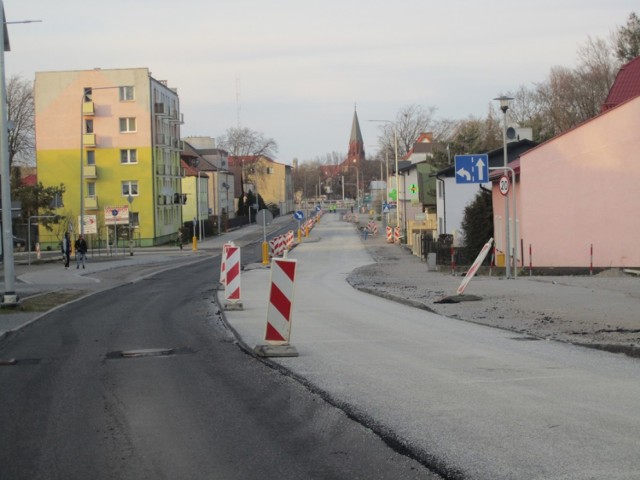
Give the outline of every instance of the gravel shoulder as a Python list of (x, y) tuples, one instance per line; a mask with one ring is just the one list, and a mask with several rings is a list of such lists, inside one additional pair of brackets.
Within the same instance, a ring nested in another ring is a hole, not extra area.
[(571, 343), (640, 357), (640, 278), (628, 275), (618, 270), (609, 270), (593, 276), (519, 276), (517, 280), (505, 280), (503, 271), (494, 271), (493, 276), (481, 275), (473, 278), (464, 292), (465, 296), (477, 299), (455, 303), (440, 303), (444, 298), (454, 297), (465, 273), (453, 276), (450, 271), (429, 271), (426, 264), (404, 247), (387, 243), (380, 237), (370, 238), (363, 243), (376, 263), (354, 270), (348, 277), (348, 282), (357, 289), (434, 312), (453, 319), (462, 320), (521, 333), (532, 337)]

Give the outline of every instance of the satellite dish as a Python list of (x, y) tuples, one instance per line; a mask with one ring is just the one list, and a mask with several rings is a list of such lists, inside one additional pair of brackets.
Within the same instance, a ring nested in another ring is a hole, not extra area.
[(511, 140), (513, 140), (517, 138), (517, 133), (514, 127), (509, 127), (506, 132), (506, 136)]

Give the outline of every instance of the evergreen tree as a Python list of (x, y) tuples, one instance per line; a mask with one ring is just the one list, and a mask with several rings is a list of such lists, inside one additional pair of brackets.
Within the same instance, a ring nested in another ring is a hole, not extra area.
[(461, 226), (465, 236), (465, 245), (469, 248), (471, 257), (474, 258), (481, 250), (484, 245), (493, 235), (493, 220), (492, 197), (491, 191), (481, 188), (472, 202), (465, 207), (463, 220)]
[(629, 16), (626, 25), (619, 28), (614, 36), (616, 55), (621, 62), (627, 62), (632, 60), (640, 55), (640, 19), (634, 11)]

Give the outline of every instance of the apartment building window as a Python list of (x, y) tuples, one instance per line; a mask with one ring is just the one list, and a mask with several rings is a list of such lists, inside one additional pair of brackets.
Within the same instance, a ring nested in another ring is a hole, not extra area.
[(84, 102), (91, 102), (92, 100), (92, 88), (90, 87), (85, 87), (84, 90)]
[(133, 164), (137, 163), (137, 150), (135, 149), (121, 149), (120, 152), (121, 164)]
[(95, 197), (96, 195), (96, 186), (95, 182), (91, 182), (87, 183), (87, 196), (90, 197)]
[(138, 227), (139, 225), (139, 212), (131, 212), (130, 210), (129, 214), (129, 218), (130, 226), (133, 227)]
[(134, 117), (125, 117), (119, 119), (120, 127), (120, 133), (127, 133), (136, 132), (136, 118)]
[(85, 119), (85, 133), (90, 134), (90, 133), (94, 133), (94, 126), (93, 119)]
[(129, 180), (130, 181), (123, 181), (122, 184), (122, 194), (124, 197), (128, 197), (129, 195), (134, 196), (138, 196), (138, 182)]
[(88, 150), (86, 151), (87, 165), (95, 165), (95, 150)]
[(134, 95), (134, 91), (135, 91), (133, 86), (121, 86), (123, 87), (119, 87), (119, 95), (120, 101), (131, 101), (135, 100)]

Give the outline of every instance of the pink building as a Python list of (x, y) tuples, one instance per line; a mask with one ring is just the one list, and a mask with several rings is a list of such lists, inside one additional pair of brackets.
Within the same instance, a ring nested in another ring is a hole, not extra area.
[[(520, 160), (509, 164), (516, 172), (517, 182), (515, 188), (518, 222), (517, 236), (512, 227), (511, 246), (517, 237), (518, 250), (523, 244), (525, 252), (518, 251), (519, 265), (529, 265), (529, 244), (533, 251), (533, 267), (589, 267), (591, 262), (591, 249), (593, 245), (593, 266), (601, 268), (618, 267), (640, 267), (640, 140), (640, 96), (637, 95), (615, 106), (608, 105), (601, 114), (573, 129), (521, 155)], [(493, 186), (494, 224), (497, 249), (504, 245), (504, 200), (495, 181)], [(511, 217), (514, 211), (510, 202)]]

